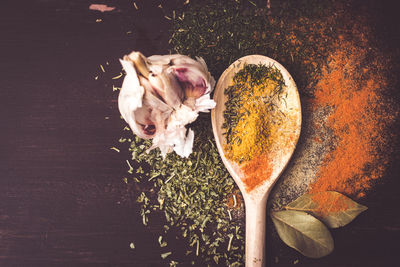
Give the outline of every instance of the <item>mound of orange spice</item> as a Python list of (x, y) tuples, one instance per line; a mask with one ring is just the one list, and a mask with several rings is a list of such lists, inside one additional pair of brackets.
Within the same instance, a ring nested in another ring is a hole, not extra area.
[[(289, 34), (281, 36), (289, 47), (293, 46), (294, 59), (296, 59), (296, 48), (304, 42), (313, 43), (311, 51), (306, 51), (304, 63), (287, 63), (289, 70), (293, 69), (294, 79), (302, 81), (299, 90), (302, 96), (303, 120), (304, 124), (299, 144), (290, 164), (278, 183), (272, 197), (277, 206), (285, 205), (304, 193), (314, 194), (313, 200), (323, 208), (328, 200), (321, 192), (336, 191), (354, 199), (363, 198), (384, 175), (392, 154), (393, 126), (398, 122), (399, 108), (390, 97), (391, 86), (396, 83), (390, 73), (390, 57), (377, 48), (374, 34), (364, 15), (350, 16), (345, 7), (338, 6), (336, 11), (323, 17), (307, 18), (299, 18), (290, 26), (298, 35)], [(344, 204), (333, 207), (325, 207), (338, 211), (348, 209)]]
[[(368, 60), (371, 53), (365, 43), (353, 43), (342, 39), (337, 42), (338, 48), (330, 55), (328, 64), (322, 70), (321, 76), (316, 85), (315, 97), (313, 103), (314, 108), (326, 107), (330, 109), (326, 125), (332, 132), (335, 138), (335, 144), (332, 150), (323, 158), (322, 163), (316, 174), (316, 180), (310, 185), (309, 192), (316, 193), (330, 190), (343, 193), (354, 198), (360, 198), (365, 196), (366, 192), (370, 190), (376, 180), (382, 176), (388, 163), (390, 153), (384, 153), (383, 151), (391, 152), (388, 148), (388, 136), (387, 127), (395, 120), (396, 112), (387, 112), (390, 105), (384, 95), (388, 82), (382, 69), (385, 62), (378, 57)], [(313, 200), (322, 205), (326, 200), (323, 194), (315, 194)], [(340, 206), (342, 211), (348, 207)]]
[[(326, 194), (321, 193), (328, 191), (336, 191), (355, 199), (364, 198), (378, 180), (383, 177), (390, 158), (392, 149), (390, 144), (393, 134), (390, 129), (396, 121), (399, 111), (391, 100), (388, 93), (391, 81), (388, 74), (389, 59), (370, 44), (370, 30), (359, 23), (354, 23), (350, 29), (343, 29), (336, 40), (332, 41), (328, 47), (329, 53), (326, 62), (322, 66), (319, 72), (313, 79), (313, 87), (305, 89), (311, 91), (312, 97), (303, 99), (307, 100), (303, 105), (309, 110), (305, 112), (309, 136), (304, 137), (303, 142), (314, 143), (313, 147), (320, 148), (320, 152), (312, 151), (307, 146), (300, 148), (295, 165), (300, 162), (299, 166), (293, 167), (304, 172), (291, 172), (290, 167), (286, 179), (290, 179), (292, 174), (314, 174), (313, 178), (309, 180), (302, 192), (313, 194), (313, 201), (317, 203), (322, 212), (338, 212), (349, 208), (341, 202), (334, 202), (334, 206), (326, 205), (329, 201)], [(305, 162), (304, 157), (314, 157), (313, 163)], [(303, 177), (305, 181), (310, 177)], [(313, 171), (303, 171), (309, 169)]]

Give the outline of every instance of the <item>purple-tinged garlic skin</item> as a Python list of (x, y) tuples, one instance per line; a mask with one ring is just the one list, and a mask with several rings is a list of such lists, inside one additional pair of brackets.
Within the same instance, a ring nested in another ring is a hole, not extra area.
[(149, 81), (152, 86), (165, 103), (174, 109), (178, 108), (182, 103), (183, 98), (184, 94), (181, 87), (176, 78), (170, 71), (165, 71), (157, 75), (152, 73), (149, 76)]
[(197, 107), (195, 107), (196, 99), (212, 91), (215, 85), (215, 80), (208, 71), (205, 61), (197, 56), (195, 60), (187, 56), (176, 54), (168, 55), (163, 56), (155, 55), (147, 58), (147, 64), (149, 67), (150, 71), (156, 74), (165, 71), (173, 72), (176, 78), (179, 82), (184, 93), (184, 102), (194, 109)]

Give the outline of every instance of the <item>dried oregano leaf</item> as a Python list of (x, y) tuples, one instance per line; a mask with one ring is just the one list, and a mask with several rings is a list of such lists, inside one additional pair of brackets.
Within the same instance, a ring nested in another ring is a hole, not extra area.
[(359, 214), (368, 208), (337, 192), (331, 191), (327, 191), (313, 194), (305, 194), (289, 204), (285, 208), (288, 210), (295, 210), (307, 212), (321, 220), (330, 228), (337, 228), (346, 225), (356, 218)]
[(272, 220), (280, 237), (284, 243), (298, 251), (305, 256), (312, 258), (319, 258), (330, 254), (334, 248), (334, 241), (327, 227), (320, 221), (314, 217), (304, 212), (298, 211), (287, 210), (283, 211), (272, 212), (271, 215)]

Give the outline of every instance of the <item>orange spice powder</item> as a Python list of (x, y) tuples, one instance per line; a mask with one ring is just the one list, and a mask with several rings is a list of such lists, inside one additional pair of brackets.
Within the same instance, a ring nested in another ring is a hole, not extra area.
[(348, 8), (344, 2), (337, 2), (334, 6), (334, 12), (329, 11), (323, 16), (291, 18), (282, 26), (281, 41), (285, 53), (276, 55), (292, 73), (298, 86), (302, 101), (303, 120), (301, 141), (292, 160), (273, 194), (273, 198), (277, 201), (289, 202), (300, 195), (308, 192), (316, 196), (314, 200), (321, 208), (321, 213), (330, 209), (342, 210), (347, 208), (338, 203), (332, 208), (327, 205), (328, 197), (321, 192), (336, 191), (354, 199), (363, 198), (384, 175), (393, 150), (390, 144), (394, 137), (393, 126), (398, 123), (399, 106), (390, 99), (392, 87), (396, 83), (389, 72), (393, 63), (390, 58), (391, 55), (377, 48), (377, 38), (368, 22), (368, 14), (361, 10), (354, 14)]
[(315, 208), (315, 213), (319, 214), (321, 216), (326, 216), (326, 215), (346, 210), (351, 208), (354, 207), (355, 203), (353, 202), (347, 202), (345, 197), (343, 195), (337, 194), (332, 200), (332, 195), (328, 194), (330, 193), (326, 191), (324, 192), (320, 192), (313, 195), (312, 198), (313, 201), (319, 205)]
[[(383, 64), (377, 59), (365, 65), (365, 61), (370, 52), (368, 48), (348, 41), (339, 41), (336, 50), (331, 54), (328, 65), (323, 69), (316, 87), (314, 104), (318, 107), (327, 106), (331, 109), (327, 124), (332, 131), (337, 141), (335, 147), (323, 160), (322, 164), (317, 173), (317, 179), (311, 186), (309, 192), (314, 193), (330, 190), (340, 192), (350, 196), (359, 198), (364, 196), (366, 191), (370, 189), (376, 179), (382, 176), (389, 157), (378, 152), (387, 145), (385, 129), (395, 117), (384, 111), (384, 106), (386, 101), (382, 96), (382, 92), (387, 86), (387, 81), (381, 70)], [(323, 203), (323, 198), (318, 199)]]
[(267, 153), (264, 153), (259, 156), (254, 157), (249, 161), (243, 164), (241, 168), (245, 175), (245, 179), (244, 182), (246, 186), (247, 192), (252, 190), (263, 182), (272, 175), (273, 167), (271, 160), (269, 158)]
[(240, 209), (241, 206), (243, 201), (242, 197), (239, 192), (235, 193), (234, 193), (228, 197), (227, 202), (227, 204), (228, 208), (233, 209)]

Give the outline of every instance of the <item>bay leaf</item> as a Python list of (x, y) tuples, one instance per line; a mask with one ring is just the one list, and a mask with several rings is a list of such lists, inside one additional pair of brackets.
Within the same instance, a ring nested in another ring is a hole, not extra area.
[(291, 247), (295, 249), (305, 256), (312, 258), (319, 258), (330, 254), (334, 248), (334, 241), (327, 227), (320, 221), (314, 217), (304, 212), (289, 210), (285, 210), (283, 211), (271, 212), (271, 218), (282, 241)]
[(285, 209), (303, 211), (307, 212), (324, 222), (329, 228), (338, 228), (346, 225), (355, 219), (363, 211), (367, 210), (367, 206), (361, 205), (340, 193), (333, 191), (327, 191), (314, 194), (306, 194), (298, 198), (286, 206)]

